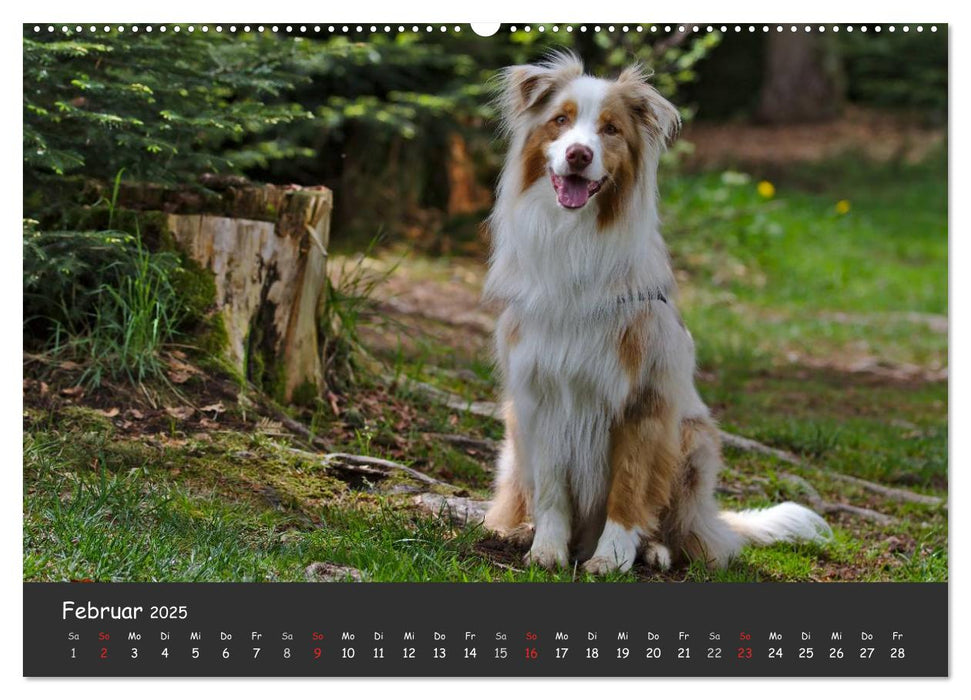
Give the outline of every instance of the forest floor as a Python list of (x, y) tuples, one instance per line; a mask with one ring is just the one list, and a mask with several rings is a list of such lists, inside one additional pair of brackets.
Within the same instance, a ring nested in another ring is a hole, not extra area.
[[(491, 415), (497, 394), (489, 341), (495, 313), (478, 303), (486, 255), (441, 258), (391, 246), (369, 257), (332, 258), (332, 274), (345, 302), (373, 285), (368, 299), (345, 310), (357, 357), (355, 381), (321, 399), (312, 409), (284, 413), (246, 386), (176, 350), (169, 356), (171, 385), (140, 390), (108, 385), (89, 393), (74, 385), (78, 368), (43, 357), (27, 357), (24, 384), (24, 580), (213, 581), (365, 579), (375, 581), (512, 581), (593, 580), (579, 569), (550, 572), (523, 564), (525, 546), (500, 540), (477, 525), (488, 493), (501, 426)], [(724, 572), (691, 566), (660, 573), (641, 565), (609, 581), (946, 581), (948, 569), (948, 474), (947, 165), (941, 155), (876, 165), (853, 157), (774, 172), (771, 182), (735, 171), (663, 177), (664, 229), (681, 287), (680, 305), (699, 350), (698, 387), (725, 431), (758, 444), (729, 438), (718, 497), (726, 509), (757, 507), (792, 499), (824, 513), (836, 533), (831, 544), (749, 548)]]

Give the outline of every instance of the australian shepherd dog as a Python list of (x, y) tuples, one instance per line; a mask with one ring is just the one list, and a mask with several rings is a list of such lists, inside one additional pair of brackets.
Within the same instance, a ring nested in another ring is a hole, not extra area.
[(503, 307), (496, 329), (497, 355), (504, 387), (505, 437), (498, 461), (494, 497), (484, 524), (507, 536), (534, 531), (527, 560), (543, 567), (564, 567), (574, 558), (593, 574), (628, 570), (640, 554), (654, 568), (666, 569), (683, 556), (721, 568), (748, 543), (826, 539), (832, 535), (824, 519), (795, 502), (743, 513), (720, 511), (713, 494), (722, 464), (718, 431), (694, 384), (695, 357), (693, 341), (676, 307), (677, 293), (669, 257), (658, 228), (657, 171), (659, 156), (680, 125), (679, 112), (649, 84), (639, 67), (628, 68), (614, 81), (587, 76), (575, 55), (560, 54), (541, 64), (509, 67), (501, 75), (501, 112), (510, 144), (489, 226), (494, 243), (484, 295)]

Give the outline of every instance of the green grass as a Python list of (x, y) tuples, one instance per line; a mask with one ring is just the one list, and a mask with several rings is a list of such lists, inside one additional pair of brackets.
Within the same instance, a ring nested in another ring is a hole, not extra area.
[[(473, 549), (484, 534), (476, 528), (454, 530), (444, 518), (410, 513), (390, 498), (368, 497), (357, 500), (343, 488), (343, 498), (333, 504), (313, 506), (298, 483), (276, 483), (269, 498), (253, 498), (252, 483), (267, 481), (265, 465), (279, 460), (279, 444), (271, 440), (254, 440), (245, 446), (256, 452), (248, 467), (239, 465), (239, 443), (232, 440), (208, 451), (204, 467), (185, 462), (200, 446), (181, 451), (169, 449), (160, 457), (107, 433), (68, 433), (81, 440), (66, 440), (62, 434), (36, 431), (25, 443), (24, 579), (28, 580), (163, 581), (276, 581), (305, 580), (304, 570), (311, 562), (324, 561), (358, 568), (371, 580), (448, 581), (519, 580), (571, 580), (572, 573), (554, 575), (533, 568), (520, 574), (496, 567)], [(172, 473), (174, 462), (183, 466), (178, 475)]]
[(84, 371), (78, 382), (96, 388), (107, 378), (126, 380), (133, 384), (164, 377), (164, 364), (159, 355), (163, 347), (176, 339), (180, 323), (186, 318), (186, 306), (176, 290), (173, 280), (181, 271), (178, 256), (168, 252), (153, 253), (143, 243), (140, 236), (114, 230), (94, 231), (37, 231), (34, 222), (24, 221), (24, 274), (25, 324), (34, 330), (44, 329), (49, 340), (45, 349), (57, 359), (82, 364)]
[[(702, 367), (735, 360), (747, 364), (771, 361), (788, 352), (811, 354), (846, 352), (874, 355), (888, 361), (946, 365), (946, 333), (928, 333), (926, 327), (906, 313), (947, 315), (947, 169), (944, 153), (918, 165), (876, 167), (851, 158), (820, 166), (795, 166), (774, 182), (776, 194), (769, 200), (758, 195), (756, 177), (712, 174), (667, 178), (662, 185), (665, 236), (677, 266), (688, 274), (682, 283), (684, 315), (698, 342)], [(836, 203), (841, 200), (850, 201), (849, 213), (837, 214)]]
[(799, 371), (781, 370), (769, 375), (749, 377), (730, 383), (702, 383), (701, 390), (725, 428), (853, 475), (910, 488), (947, 490), (947, 385), (943, 382), (873, 385), (866, 380), (831, 372), (815, 372), (809, 376)]
[[(710, 271), (723, 266), (726, 258), (749, 266), (750, 275), (729, 275), (727, 284), (718, 285), (740, 295), (744, 300), (771, 307), (836, 309), (849, 312), (912, 311), (947, 313), (947, 164), (943, 153), (917, 166), (862, 167), (857, 160), (849, 158), (822, 166), (800, 166), (773, 183), (776, 191), (770, 200), (758, 195), (755, 178), (734, 178), (719, 174), (668, 178), (662, 186), (667, 213), (666, 237), (676, 255), (716, 255)], [(840, 199), (850, 202), (849, 213), (838, 214), (835, 206)]]
[(274, 537), (275, 532), (259, 519), (243, 517), (242, 509), (227, 505), (216, 498), (194, 495), (174, 485), (149, 479), (146, 470), (135, 467), (128, 471), (112, 472), (103, 462), (88, 473), (64, 470), (59, 442), (31, 440), (25, 448), (25, 462), (31, 484), (24, 512), (25, 580), (64, 580), (129, 581), (265, 580), (273, 577), (271, 572), (288, 548)]

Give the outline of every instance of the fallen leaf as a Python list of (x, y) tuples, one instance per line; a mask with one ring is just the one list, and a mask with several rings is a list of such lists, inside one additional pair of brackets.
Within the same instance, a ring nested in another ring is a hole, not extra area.
[(168, 377), (174, 384), (183, 384), (189, 380), (191, 376), (188, 372), (180, 370), (175, 370), (167, 372)]
[(97, 412), (106, 417), (111, 418), (118, 416), (120, 412), (119, 408), (115, 407), (105, 410), (100, 410)]
[(364, 574), (359, 570), (351, 567), (325, 562), (314, 562), (307, 566), (305, 570), (305, 575), (307, 579), (312, 581), (327, 582), (341, 581), (346, 582), (360, 582), (364, 580)]
[(205, 406), (198, 409), (202, 412), (208, 412), (221, 413), (226, 411), (224, 405), (220, 402), (218, 403)]
[(194, 412), (193, 408), (186, 406), (180, 407), (165, 407), (165, 410), (168, 415), (179, 420), (186, 420), (192, 416)]
[(337, 402), (337, 398), (333, 392), (328, 391), (327, 396), (330, 406), (332, 409), (333, 413), (336, 417), (340, 417), (340, 410)]
[(128, 412), (130, 416), (136, 420), (140, 420), (144, 419), (144, 414), (137, 409), (131, 408)]
[(78, 386), (62, 388), (60, 393), (64, 396), (71, 397), (80, 397), (84, 395), (84, 390), (82, 386), (78, 385)]
[(81, 365), (72, 361), (66, 360), (68, 361), (62, 361), (59, 365), (60, 369), (69, 371), (73, 371), (81, 369)]

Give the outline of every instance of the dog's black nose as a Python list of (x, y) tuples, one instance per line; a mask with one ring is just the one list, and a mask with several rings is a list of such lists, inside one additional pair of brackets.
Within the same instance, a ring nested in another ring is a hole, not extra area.
[(593, 153), (590, 148), (579, 144), (574, 144), (569, 147), (566, 152), (566, 159), (568, 164), (573, 171), (579, 172), (586, 168), (593, 160)]

